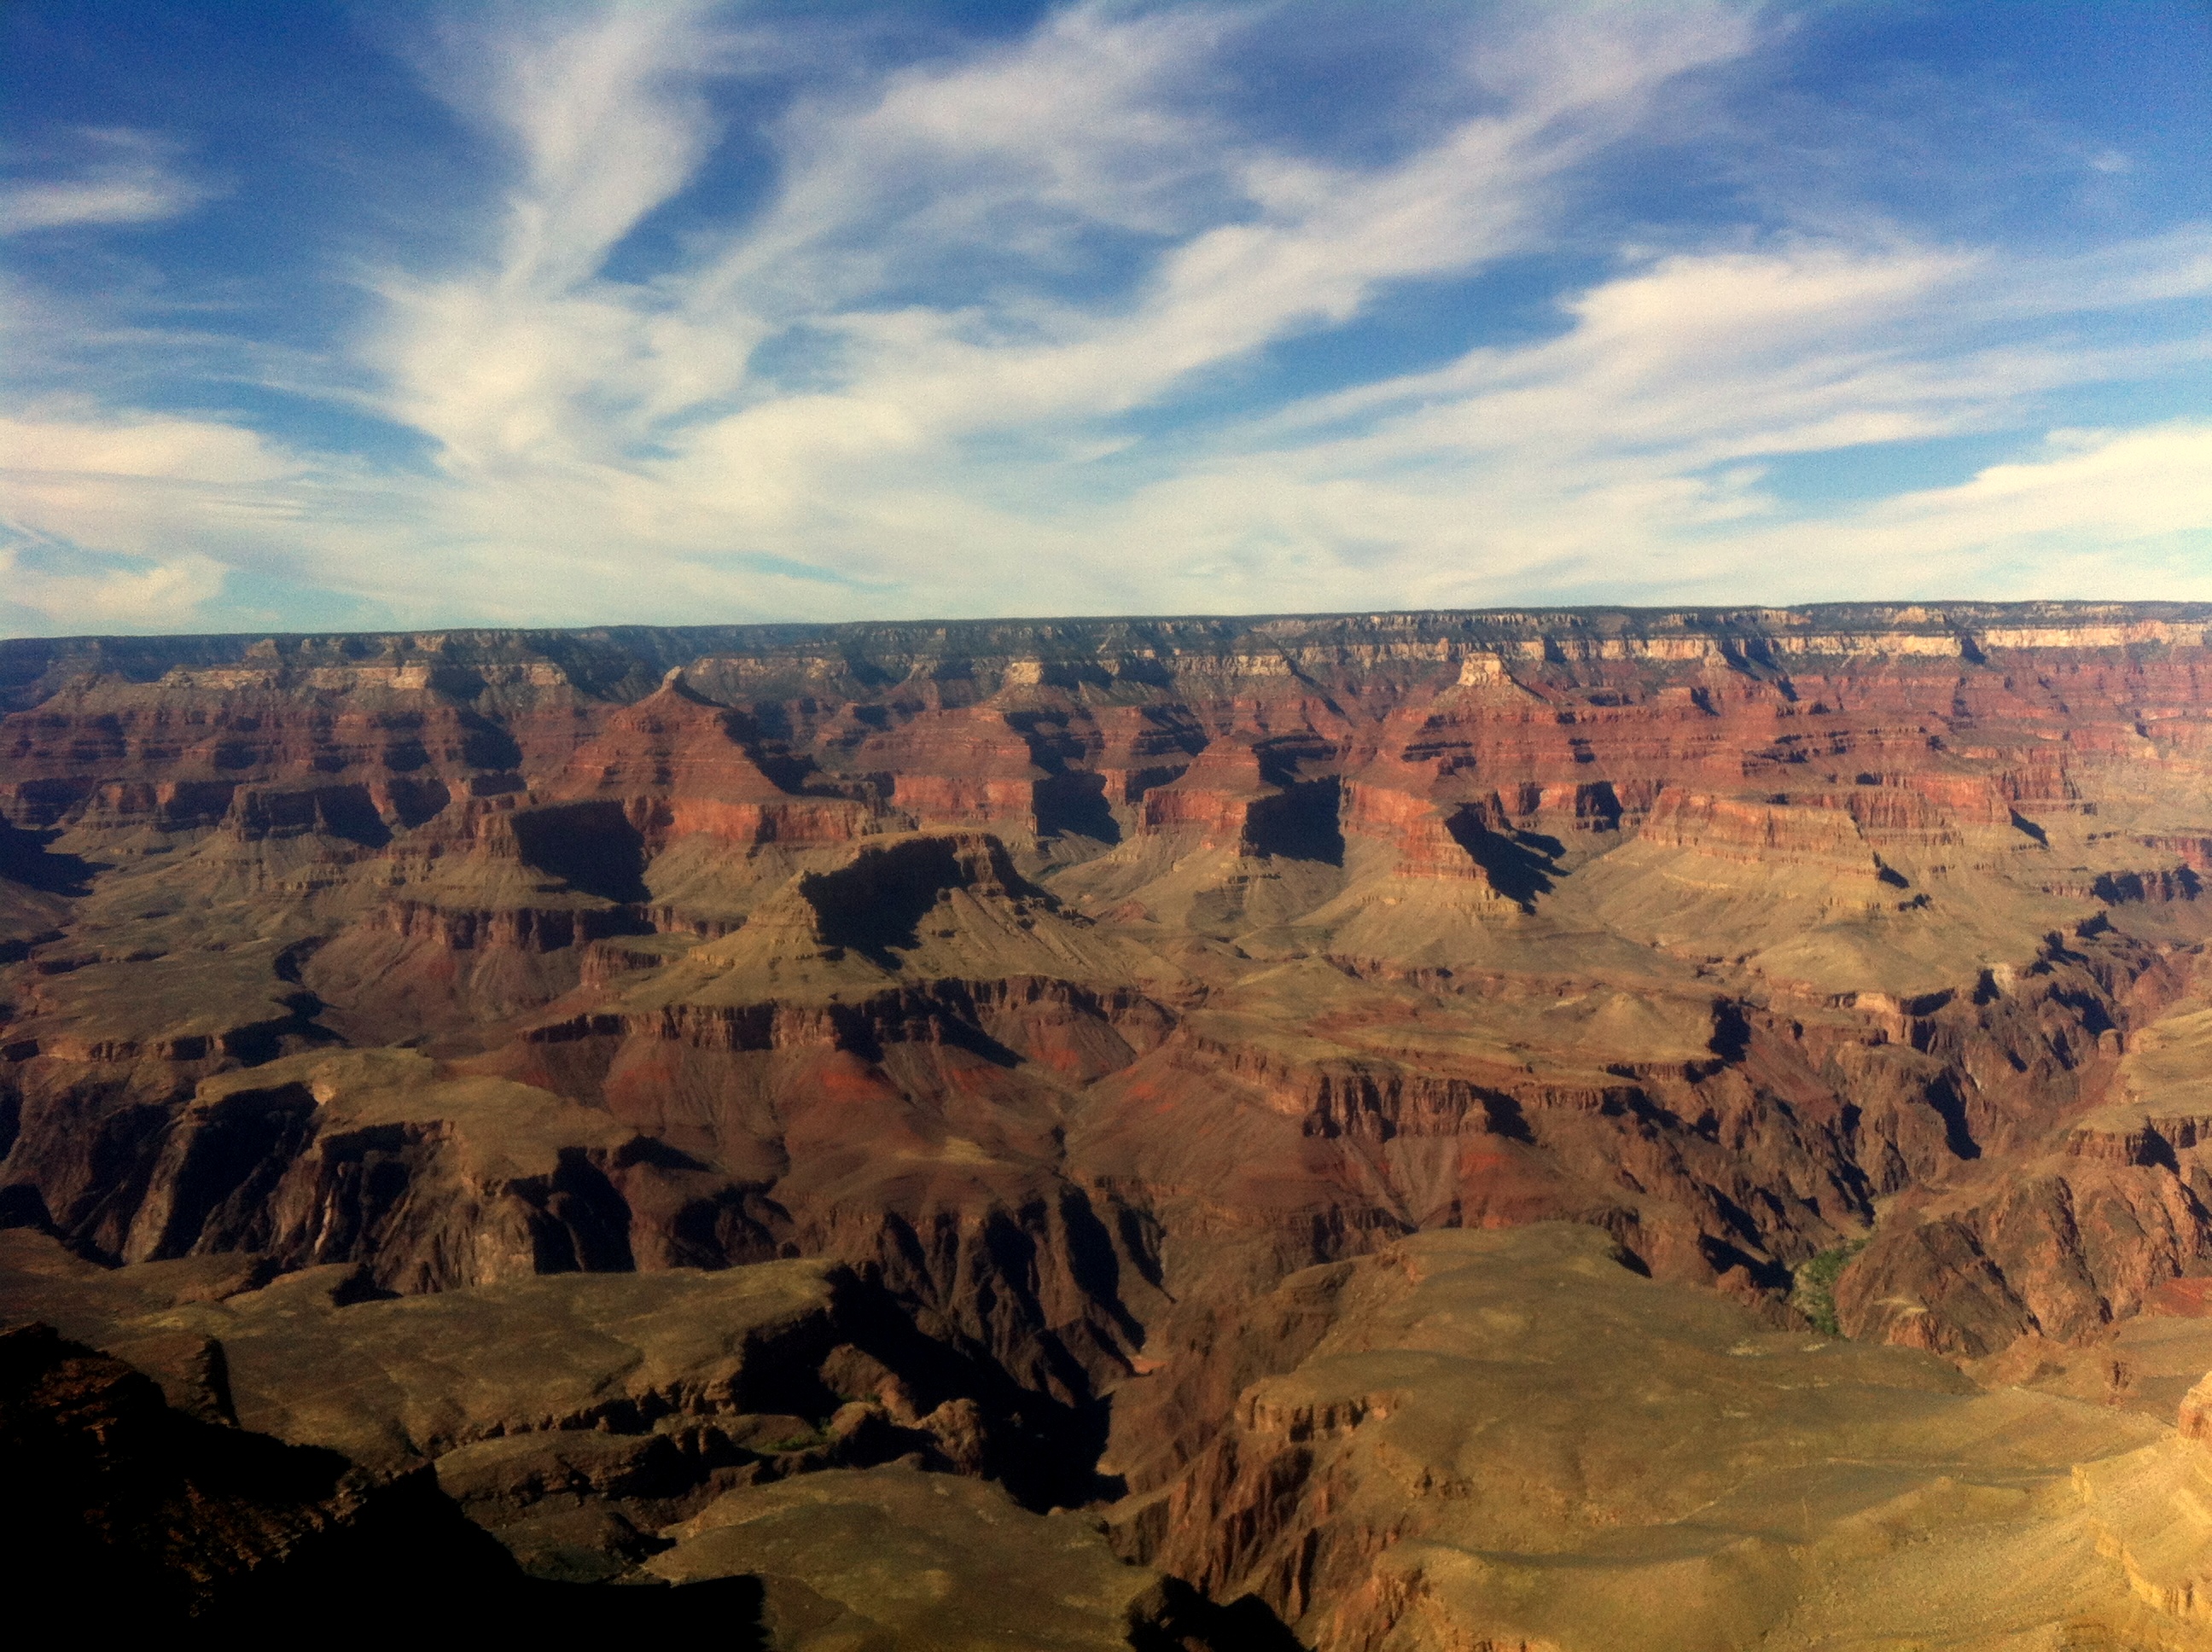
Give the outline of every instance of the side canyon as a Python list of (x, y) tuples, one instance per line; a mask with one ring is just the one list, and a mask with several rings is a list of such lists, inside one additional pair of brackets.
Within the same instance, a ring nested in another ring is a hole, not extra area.
[(1419, 1649), (2212, 1647), (2212, 604), (2013, 604), (16, 641), (0, 643), (0, 1411), (24, 1576), (127, 1577), (149, 1619), (252, 1625), (335, 1586), (404, 1616), (458, 1593), (496, 1623), (716, 1624), (758, 1646)]

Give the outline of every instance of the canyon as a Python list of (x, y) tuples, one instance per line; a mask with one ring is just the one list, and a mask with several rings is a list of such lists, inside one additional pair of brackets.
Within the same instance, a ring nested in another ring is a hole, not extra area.
[(761, 1647), (1510, 1649), (2212, 1647), (2212, 604), (2030, 603), (20, 640), (0, 644), (0, 1444), (18, 1487), (10, 1549), (55, 1580), (128, 1576), (149, 1620), (252, 1626), (334, 1587), (402, 1621), (459, 1595), (497, 1624), (714, 1625)]

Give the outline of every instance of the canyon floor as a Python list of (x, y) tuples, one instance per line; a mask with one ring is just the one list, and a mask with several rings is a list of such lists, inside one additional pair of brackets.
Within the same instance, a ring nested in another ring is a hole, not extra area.
[(11, 1489), (6, 1547), (26, 1596), (100, 1588), (124, 1617), (254, 1632), (341, 1594), (367, 1623), (459, 1611), (492, 1628), (712, 1629), (761, 1648), (1538, 1649), (2212, 1648), (2212, 607), (2036, 603), (0, 642), (0, 1453)]

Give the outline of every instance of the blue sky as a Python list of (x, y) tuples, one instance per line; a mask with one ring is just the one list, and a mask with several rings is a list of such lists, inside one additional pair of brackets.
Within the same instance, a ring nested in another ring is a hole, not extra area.
[(317, 3), (312, 0), (10, 0), (0, 20), (0, 634), (149, 631), (1982, 597), (2212, 598), (2212, 11), (2197, 0), (2094, 3), (1165, 4)]

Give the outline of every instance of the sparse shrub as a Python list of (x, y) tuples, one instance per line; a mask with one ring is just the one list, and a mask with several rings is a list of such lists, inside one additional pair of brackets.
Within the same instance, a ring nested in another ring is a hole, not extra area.
[(1860, 1239), (1817, 1254), (1794, 1270), (1791, 1302), (1822, 1333), (1835, 1337), (1842, 1334), (1837, 1318), (1833, 1294), (1834, 1284), (1845, 1266), (1867, 1246), (1869, 1240)]
[(830, 1437), (825, 1424), (805, 1432), (794, 1434), (763, 1443), (758, 1449), (773, 1454), (781, 1454), (810, 1450), (827, 1443)]

